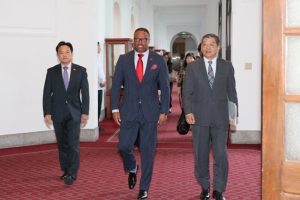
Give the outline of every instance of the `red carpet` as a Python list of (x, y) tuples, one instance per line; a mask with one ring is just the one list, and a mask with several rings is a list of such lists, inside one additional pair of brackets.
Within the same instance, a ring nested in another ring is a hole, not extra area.
[[(128, 200), (135, 199), (138, 191), (138, 186), (132, 191), (128, 189), (127, 182), (127, 177), (122, 170), (121, 160), (115, 148), (96, 148), (82, 147), (81, 152), (81, 165), (77, 180), (71, 187), (65, 186), (63, 182), (59, 178), (60, 172), (58, 169), (58, 159), (56, 150), (52, 150), (4, 156), (0, 156), (0, 172), (1, 176), (0, 187), (0, 199), (12, 200), (19, 199), (65, 199), (70, 198), (75, 199)], [(157, 152), (155, 165), (153, 179), (149, 193), (149, 199), (195, 200), (199, 198), (200, 189), (195, 180), (193, 172), (193, 154), (191, 149), (158, 148)], [(247, 200), (260, 199), (260, 150), (234, 149), (229, 149), (230, 165), (228, 188), (225, 194), (228, 200)]]
[[(5, 149), (0, 149), (0, 199), (8, 200), (25, 199), (23, 200), (72, 199), (79, 200), (83, 199), (116, 200), (129, 200), (136, 199), (138, 191), (138, 183), (134, 190), (129, 190), (127, 184), (127, 175), (123, 172), (121, 159), (117, 151), (117, 133), (118, 127), (112, 120), (105, 120), (99, 124), (104, 130), (101, 132), (99, 141), (81, 143), (81, 163), (78, 178), (71, 187), (66, 186), (59, 178), (61, 174), (58, 162), (58, 155), (55, 144), (32, 146), (28, 147)], [(178, 101), (174, 100), (174, 107), (167, 124), (159, 129), (158, 138), (158, 145), (154, 168), (154, 172), (148, 199), (157, 200), (194, 200), (199, 199), (200, 189), (194, 178), (194, 172), (193, 155), (191, 139), (191, 133), (185, 136), (180, 135), (175, 131), (176, 122), (179, 116), (179, 110)], [(227, 190), (224, 194), (227, 200), (257, 200), (261, 199), (260, 183), (261, 179), (261, 151), (259, 145), (230, 145), (228, 150), (229, 154), (229, 177)]]

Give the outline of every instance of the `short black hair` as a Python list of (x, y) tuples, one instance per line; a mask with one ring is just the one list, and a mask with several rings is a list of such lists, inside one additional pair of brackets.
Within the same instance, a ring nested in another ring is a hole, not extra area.
[(149, 29), (147, 29), (143, 27), (139, 27), (141, 28), (137, 28), (134, 32), (135, 33), (139, 31), (143, 31), (147, 33), (150, 39), (150, 34), (148, 30)]
[(164, 51), (163, 56), (169, 55), (171, 53), (169, 52), (165, 52)]
[(200, 45), (202, 43), (205, 38), (213, 38), (218, 46), (220, 45), (220, 40), (218, 36), (212, 33), (208, 33), (210, 34), (207, 34), (203, 36)]
[(72, 53), (73, 53), (73, 47), (71, 43), (69, 42), (61, 41), (57, 44), (56, 48), (56, 52), (58, 53), (58, 49), (62, 46), (65, 45), (69, 47)]

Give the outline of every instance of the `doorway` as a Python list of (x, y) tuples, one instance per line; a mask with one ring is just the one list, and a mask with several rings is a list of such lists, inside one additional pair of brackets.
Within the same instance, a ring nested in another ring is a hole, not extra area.
[(184, 31), (182, 31), (173, 36), (173, 37), (170, 44), (172, 52), (172, 57), (173, 69), (175, 70), (179, 70), (182, 61), (187, 53), (193, 53), (194, 55), (198, 55), (198, 49), (197, 51), (198, 43), (194, 35), (188, 32)]

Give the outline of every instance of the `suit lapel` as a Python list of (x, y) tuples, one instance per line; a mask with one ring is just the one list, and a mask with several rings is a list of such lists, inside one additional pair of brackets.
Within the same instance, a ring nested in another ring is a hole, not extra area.
[(139, 83), (139, 81), (136, 74), (135, 64), (134, 57), (134, 51), (131, 51), (128, 56), (129, 56), (128, 63), (129, 61), (128, 66), (130, 74), (133, 74), (134, 75), (134, 79), (137, 84)]
[(150, 73), (150, 69), (153, 64), (153, 58), (152, 53), (153, 52), (149, 51), (148, 59), (146, 69), (143, 77), (143, 81), (142, 81), (143, 83), (146, 78), (147, 80), (147, 76), (148, 77)]
[(65, 91), (64, 81), (63, 80), (62, 71), (61, 64), (58, 64), (56, 68), (56, 76), (58, 77), (59, 81), (60, 84), (62, 88), (64, 88)]
[(67, 91), (70, 90), (70, 89), (72, 86), (74, 82), (75, 77), (74, 79), (75, 75), (76, 77), (77, 68), (72, 62), (71, 67), (70, 74), (71, 72), (70, 77), (69, 84), (67, 90)]
[(216, 64), (216, 71), (214, 81), (213, 88), (216, 82), (217, 83), (221, 73), (222, 73), (221, 70), (222, 70), (221, 67), (220, 59), (217, 59)]
[(207, 69), (206, 68), (204, 59), (202, 59), (200, 63), (200, 74), (202, 74), (203, 78), (204, 81), (205, 79), (205, 83), (206, 81), (208, 87), (210, 88), (208, 77), (207, 73)]

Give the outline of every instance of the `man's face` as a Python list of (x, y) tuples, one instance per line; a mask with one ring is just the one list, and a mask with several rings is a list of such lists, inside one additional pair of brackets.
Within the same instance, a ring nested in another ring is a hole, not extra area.
[(134, 50), (138, 52), (138, 53), (142, 53), (148, 50), (148, 47), (150, 40), (148, 33), (143, 31), (138, 31), (134, 33), (134, 40), (133, 44)]
[(214, 38), (204, 38), (201, 44), (201, 51), (204, 57), (205, 57), (210, 60), (216, 57), (219, 51), (219, 47), (216, 42)]
[(62, 65), (63, 64), (66, 65), (70, 63), (71, 61), (72, 63), (73, 55), (70, 48), (66, 45), (63, 45), (59, 47), (57, 55), (58, 59)]

